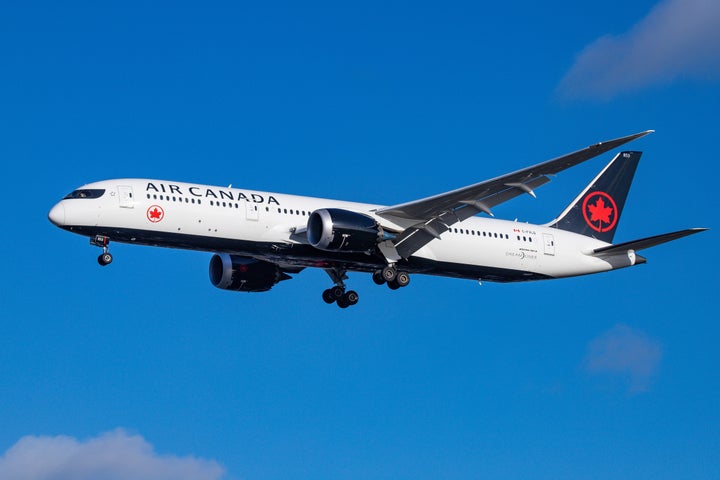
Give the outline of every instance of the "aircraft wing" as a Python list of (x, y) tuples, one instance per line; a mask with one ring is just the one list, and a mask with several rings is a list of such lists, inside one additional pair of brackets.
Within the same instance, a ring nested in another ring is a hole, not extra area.
[(393, 217), (417, 222), (402, 232), (392, 241), (399, 256), (407, 259), (415, 252), (431, 241), (438, 238), (454, 224), (482, 212), (492, 216), (491, 208), (525, 193), (534, 195), (534, 189), (551, 181), (546, 175), (552, 175), (588, 160), (624, 144), (653, 132), (650, 130), (596, 144), (575, 152), (508, 174), (438, 195), (381, 209), (375, 213), (384, 218)]

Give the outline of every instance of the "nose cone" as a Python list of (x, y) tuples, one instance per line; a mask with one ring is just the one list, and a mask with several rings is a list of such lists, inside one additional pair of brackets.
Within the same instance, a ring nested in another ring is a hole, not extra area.
[(48, 214), (48, 219), (55, 225), (60, 227), (65, 224), (65, 210), (64, 206), (61, 201), (53, 207)]

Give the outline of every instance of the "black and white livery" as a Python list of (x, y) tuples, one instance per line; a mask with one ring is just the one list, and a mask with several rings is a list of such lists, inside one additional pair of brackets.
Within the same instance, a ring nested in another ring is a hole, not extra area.
[(592, 145), (584, 149), (512, 173), (427, 198), (391, 206), (376, 205), (152, 179), (116, 179), (87, 184), (70, 193), (50, 210), (49, 221), (64, 229), (90, 238), (90, 243), (104, 250), (97, 260), (102, 265), (111, 264), (110, 241), (214, 252), (210, 262), (210, 280), (214, 286), (231, 291), (262, 292), (308, 267), (323, 268), (330, 276), (333, 286), (322, 293), (323, 300), (345, 308), (358, 302), (358, 292), (346, 289), (347, 271), (368, 272), (376, 283), (396, 290), (409, 284), (411, 275), (424, 274), (485, 281), (510, 282), (560, 278), (608, 271), (646, 262), (637, 251), (706, 230), (695, 228), (617, 244), (612, 243), (641, 152), (628, 151), (619, 152), (557, 218), (542, 226), (493, 218), (492, 207), (523, 194), (531, 195), (553, 175), (652, 132), (648, 131)]

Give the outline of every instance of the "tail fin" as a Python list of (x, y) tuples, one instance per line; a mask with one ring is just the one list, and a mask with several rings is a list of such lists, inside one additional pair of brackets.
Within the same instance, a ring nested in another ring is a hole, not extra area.
[(549, 226), (577, 233), (611, 243), (613, 238), (642, 152), (620, 152), (560, 215)]

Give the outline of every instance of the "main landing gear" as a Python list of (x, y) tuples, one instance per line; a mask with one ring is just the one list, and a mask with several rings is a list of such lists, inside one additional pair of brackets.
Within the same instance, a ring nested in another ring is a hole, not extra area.
[(358, 293), (353, 290), (346, 291), (344, 280), (347, 279), (346, 270), (334, 268), (325, 270), (336, 285), (322, 292), (322, 299), (328, 304), (337, 303), (338, 306), (343, 309), (358, 303), (359, 299)]
[[(345, 269), (337, 268), (330, 268), (325, 270), (335, 284), (335, 286), (323, 291), (322, 296), (323, 300), (328, 304), (337, 303), (338, 306), (343, 309), (358, 303), (359, 297), (358, 293), (352, 290), (347, 291), (344, 282), (347, 278)], [(387, 284), (390, 289), (395, 290), (407, 286), (410, 282), (410, 277), (408, 273), (404, 271), (398, 271), (395, 265), (389, 265), (384, 268), (375, 271), (372, 276), (373, 281), (378, 285)]]
[(372, 276), (373, 281), (378, 285), (387, 284), (390, 289), (395, 290), (399, 288), (407, 286), (410, 282), (410, 277), (408, 273), (403, 271), (398, 271), (394, 265), (389, 265), (381, 269), (374, 272)]
[(110, 241), (109, 237), (101, 235), (97, 235), (90, 239), (90, 244), (96, 246), (103, 248), (103, 252), (98, 258), (98, 262), (101, 266), (105, 266), (111, 263), (113, 259), (112, 255), (109, 252), (109, 245)]
[(352, 290), (346, 292), (344, 286), (337, 285), (322, 292), (322, 297), (325, 302), (329, 304), (336, 303), (339, 307), (343, 309), (358, 303), (359, 299), (358, 293)]

